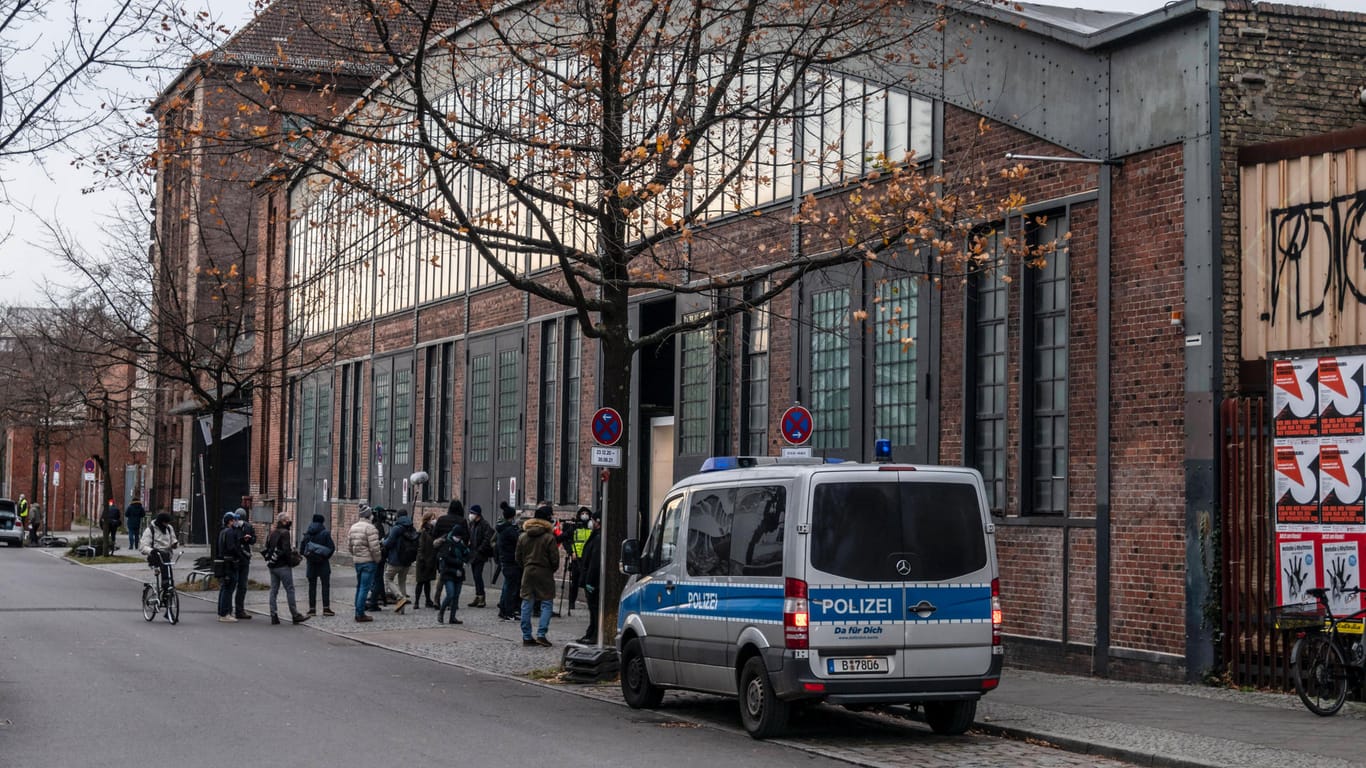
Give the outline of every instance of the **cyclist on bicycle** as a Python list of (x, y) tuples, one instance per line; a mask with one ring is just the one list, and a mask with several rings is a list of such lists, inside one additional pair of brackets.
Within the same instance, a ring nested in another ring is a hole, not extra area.
[(148, 565), (158, 571), (160, 589), (165, 590), (169, 585), (173, 549), (180, 547), (175, 529), (171, 524), (171, 515), (164, 511), (157, 514), (152, 523), (144, 532), (140, 541), (140, 552), (148, 557)]

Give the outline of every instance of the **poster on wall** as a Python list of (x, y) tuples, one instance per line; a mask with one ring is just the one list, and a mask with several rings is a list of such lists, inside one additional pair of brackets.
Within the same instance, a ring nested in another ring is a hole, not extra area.
[(1318, 525), (1320, 521), (1319, 488), (1318, 468), (1320, 447), (1316, 441), (1306, 440), (1277, 441), (1274, 451), (1275, 509), (1278, 530), (1303, 530), (1292, 526)]
[(1273, 365), (1273, 434), (1277, 439), (1288, 438), (1317, 437), (1319, 425), (1318, 367), (1316, 358), (1276, 360)]
[(1364, 434), (1363, 425), (1366, 414), (1363, 410), (1363, 395), (1366, 390), (1366, 356), (1321, 357), (1318, 362), (1318, 406), (1320, 423), (1319, 432), (1320, 436), (1360, 436)]
[(1276, 561), (1277, 585), (1282, 604), (1304, 602), (1307, 588), (1326, 588), (1334, 611), (1359, 611), (1363, 600), (1345, 591), (1361, 585), (1360, 553), (1366, 549), (1366, 352), (1360, 348), (1273, 360), (1272, 367), (1272, 435), (1273, 511), (1277, 542)]
[(1361, 598), (1357, 593), (1347, 591), (1360, 586), (1361, 582), (1360, 577), (1359, 542), (1354, 541), (1323, 542), (1321, 549), (1322, 580), (1321, 585), (1328, 590), (1329, 604), (1335, 614), (1343, 614), (1355, 612), (1361, 603)]
[(1314, 542), (1301, 540), (1282, 540), (1279, 544), (1279, 563), (1278, 576), (1281, 584), (1280, 595), (1280, 604), (1292, 604), (1308, 601), (1304, 591), (1316, 585), (1315, 577), (1317, 570)]

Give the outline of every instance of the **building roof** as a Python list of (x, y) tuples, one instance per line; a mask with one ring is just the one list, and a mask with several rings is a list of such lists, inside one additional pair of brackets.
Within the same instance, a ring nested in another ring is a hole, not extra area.
[(1035, 3), (1019, 3), (1013, 8), (1019, 15), (1083, 34), (1089, 34), (1133, 18), (1137, 13), (1090, 10), (1078, 8), (1060, 7)]

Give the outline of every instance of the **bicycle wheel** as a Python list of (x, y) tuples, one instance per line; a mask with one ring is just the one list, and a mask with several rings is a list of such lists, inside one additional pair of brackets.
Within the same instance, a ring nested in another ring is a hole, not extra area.
[(154, 588), (149, 584), (144, 584), (142, 596), (142, 607), (144, 619), (150, 623), (156, 616), (159, 607), (157, 602)]
[(1317, 715), (1326, 717), (1335, 714), (1344, 704), (1347, 692), (1347, 669), (1340, 649), (1330, 636), (1316, 633), (1297, 640), (1292, 653), (1292, 671), (1296, 692), (1307, 709)]
[(170, 588), (166, 596), (166, 614), (167, 618), (173, 625), (178, 623), (180, 606), (178, 592), (174, 588)]

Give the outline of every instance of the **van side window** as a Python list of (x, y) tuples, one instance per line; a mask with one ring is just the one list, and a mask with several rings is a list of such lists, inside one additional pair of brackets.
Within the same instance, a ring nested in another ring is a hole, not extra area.
[(736, 490), (732, 488), (693, 490), (690, 504), (687, 545), (687, 573), (694, 576), (729, 576), (732, 554), (732, 523)]
[(683, 499), (681, 495), (668, 499), (653, 525), (643, 553), (642, 564), (644, 572), (648, 573), (672, 563), (677, 544), (679, 517)]
[(734, 509), (733, 540), (730, 574), (737, 576), (781, 576), (783, 572), (783, 556), (786, 488), (782, 486), (751, 486), (738, 489)]

